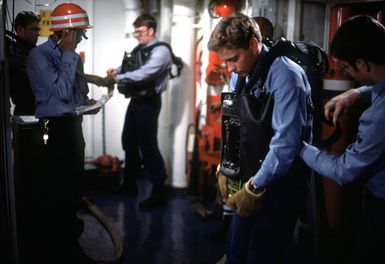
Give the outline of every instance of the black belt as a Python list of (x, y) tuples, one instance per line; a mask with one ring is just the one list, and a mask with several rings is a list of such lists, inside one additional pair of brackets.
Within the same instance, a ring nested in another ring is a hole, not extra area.
[(136, 102), (140, 102), (138, 103), (144, 102), (142, 103), (148, 102), (152, 102), (159, 99), (161, 95), (162, 94), (152, 94), (150, 95), (136, 96), (132, 96), (131, 99), (132, 100)]
[(73, 122), (77, 120), (79, 120), (81, 122), (83, 120), (83, 116), (81, 115), (78, 116), (74, 115), (65, 115), (61, 116), (50, 116), (44, 117), (39, 119), (39, 122), (43, 122), (44, 120), (48, 120), (54, 122)]

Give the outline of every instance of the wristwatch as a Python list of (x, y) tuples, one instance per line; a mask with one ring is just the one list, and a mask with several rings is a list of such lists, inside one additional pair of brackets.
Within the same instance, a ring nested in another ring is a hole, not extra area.
[(265, 188), (261, 187), (258, 187), (253, 184), (250, 181), (249, 190), (255, 194), (260, 194), (265, 191)]

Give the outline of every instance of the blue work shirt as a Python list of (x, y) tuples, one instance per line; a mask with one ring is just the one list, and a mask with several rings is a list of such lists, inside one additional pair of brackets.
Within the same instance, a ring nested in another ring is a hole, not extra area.
[(68, 51), (62, 52), (56, 45), (56, 44), (50, 36), (47, 41), (39, 46), (35, 47), (31, 52), (27, 64), (27, 71), (33, 92), (35, 96), (36, 109), (35, 114), (37, 118), (62, 116), (69, 115), (74, 115), (74, 108), (84, 104), (86, 100), (88, 91), (88, 85), (84, 75), (82, 61), (77, 53)]
[[(312, 116), (309, 111), (308, 107), (311, 102), (311, 92), (307, 77), (303, 69), (297, 64), (286, 57), (277, 57), (271, 66), (267, 76), (265, 84), (266, 92), (271, 95), (274, 100), (274, 104), (272, 116), (272, 128), (274, 133), (269, 145), (269, 150), (260, 168), (253, 178), (252, 183), (259, 187), (264, 187), (271, 181), (286, 174), (292, 165), (294, 160), (298, 155), (301, 148), (302, 140), (312, 140), (312, 135), (311, 131), (312, 125)], [(235, 85), (238, 75), (232, 72), (230, 88), (230, 91), (234, 90)], [(256, 67), (258, 67), (258, 62), (262, 56), (265, 56), (268, 50), (264, 45), (262, 51), (259, 56)], [(252, 89), (253, 94), (257, 97), (260, 95), (256, 84)], [(250, 76), (246, 76), (246, 82), (249, 80)]]
[(369, 101), (370, 106), (363, 112), (359, 120), (358, 132), (356, 136), (356, 141), (349, 145), (346, 149), (344, 153), (338, 156), (324, 151), (321, 151), (316, 147), (309, 145), (304, 146), (301, 151), (300, 155), (305, 162), (307, 164), (318, 173), (332, 180), (341, 185), (359, 179), (367, 179), (366, 184), (368, 190), (375, 196), (385, 200), (385, 135), (384, 131), (385, 117), (385, 77), (372, 87), (363, 87), (359, 89), (362, 95), (360, 100)]
[[(140, 66), (137, 70), (129, 71), (124, 73), (120, 73), (121, 66), (117, 67), (115, 70), (121, 74), (117, 74), (116, 79), (118, 81), (124, 79), (129, 79), (133, 81), (155, 81), (155, 92), (159, 94), (165, 91), (167, 82), (169, 75), (169, 69), (171, 68), (172, 62), (171, 54), (169, 50), (166, 46), (160, 45), (152, 49), (151, 54), (149, 58), (144, 65)], [(156, 39), (144, 46), (146, 47), (150, 46), (154, 44), (159, 41)]]

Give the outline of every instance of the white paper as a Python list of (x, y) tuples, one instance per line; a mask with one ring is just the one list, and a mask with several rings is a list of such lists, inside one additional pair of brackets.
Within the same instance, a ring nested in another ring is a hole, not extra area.
[(111, 97), (107, 95), (102, 95), (102, 96), (95, 104), (89, 105), (83, 105), (75, 108), (75, 112), (77, 116), (78, 115), (84, 114), (91, 111), (101, 108)]
[(21, 120), (23, 123), (28, 124), (33, 124), (38, 122), (40, 120), (35, 117), (36, 116), (30, 115), (20, 115), (22, 116), (18, 116)]

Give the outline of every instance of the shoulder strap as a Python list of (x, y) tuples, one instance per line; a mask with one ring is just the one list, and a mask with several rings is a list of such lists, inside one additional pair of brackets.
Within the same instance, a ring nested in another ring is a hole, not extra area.
[[(259, 81), (259, 85), (263, 86), (266, 80), (270, 68), (275, 59), (280, 56), (286, 56), (301, 66), (307, 68), (307, 70), (312, 70), (322, 72), (326, 72), (328, 69), (328, 61), (326, 52), (321, 48), (315, 44), (302, 42), (294, 43), (288, 40), (281, 38), (275, 42), (258, 66), (255, 70), (248, 83), (244, 87), (242, 92), (249, 93), (252, 87)], [(341, 136), (341, 128), (338, 123), (331, 135), (317, 144), (321, 148), (325, 148), (334, 144)], [(321, 120), (328, 125), (334, 126), (324, 118)], [(260, 88), (261, 92), (263, 89), (261, 86)]]
[(262, 80), (259, 83), (264, 84), (271, 65), (277, 57), (281, 56), (285, 56), (289, 58), (301, 66), (313, 67), (320, 71), (325, 71), (328, 67), (326, 54), (321, 48), (314, 44), (311, 45), (304, 42), (294, 43), (290, 41), (283, 38), (279, 38), (273, 45), (263, 59), (264, 60), (260, 63), (247, 84), (245, 88), (247, 90), (244, 92), (249, 92), (258, 80)]
[(175, 77), (180, 76), (181, 72), (183, 68), (183, 63), (181, 58), (174, 55), (172, 48), (169, 44), (165, 42), (160, 41), (148, 46), (143, 48), (143, 51), (148, 52), (149, 52), (154, 48), (160, 46), (165, 46), (169, 49), (172, 59), (173, 63), (177, 66), (177, 72), (178, 73), (174, 74), (170, 71), (170, 77), (171, 79)]
[(17, 40), (21, 40), (19, 36), (18, 36), (14, 33), (8, 30), (5, 30), (5, 35), (15, 41)]
[(144, 49), (150, 51), (154, 48), (159, 46), (163, 46), (162, 45), (167, 47), (170, 51), (172, 54), (172, 49), (170, 45), (168, 43), (161, 41), (159, 41), (149, 46), (144, 47)]
[(136, 53), (145, 47), (144, 46), (143, 44), (139, 44), (137, 45), (132, 49), (130, 53), (132, 54)]

